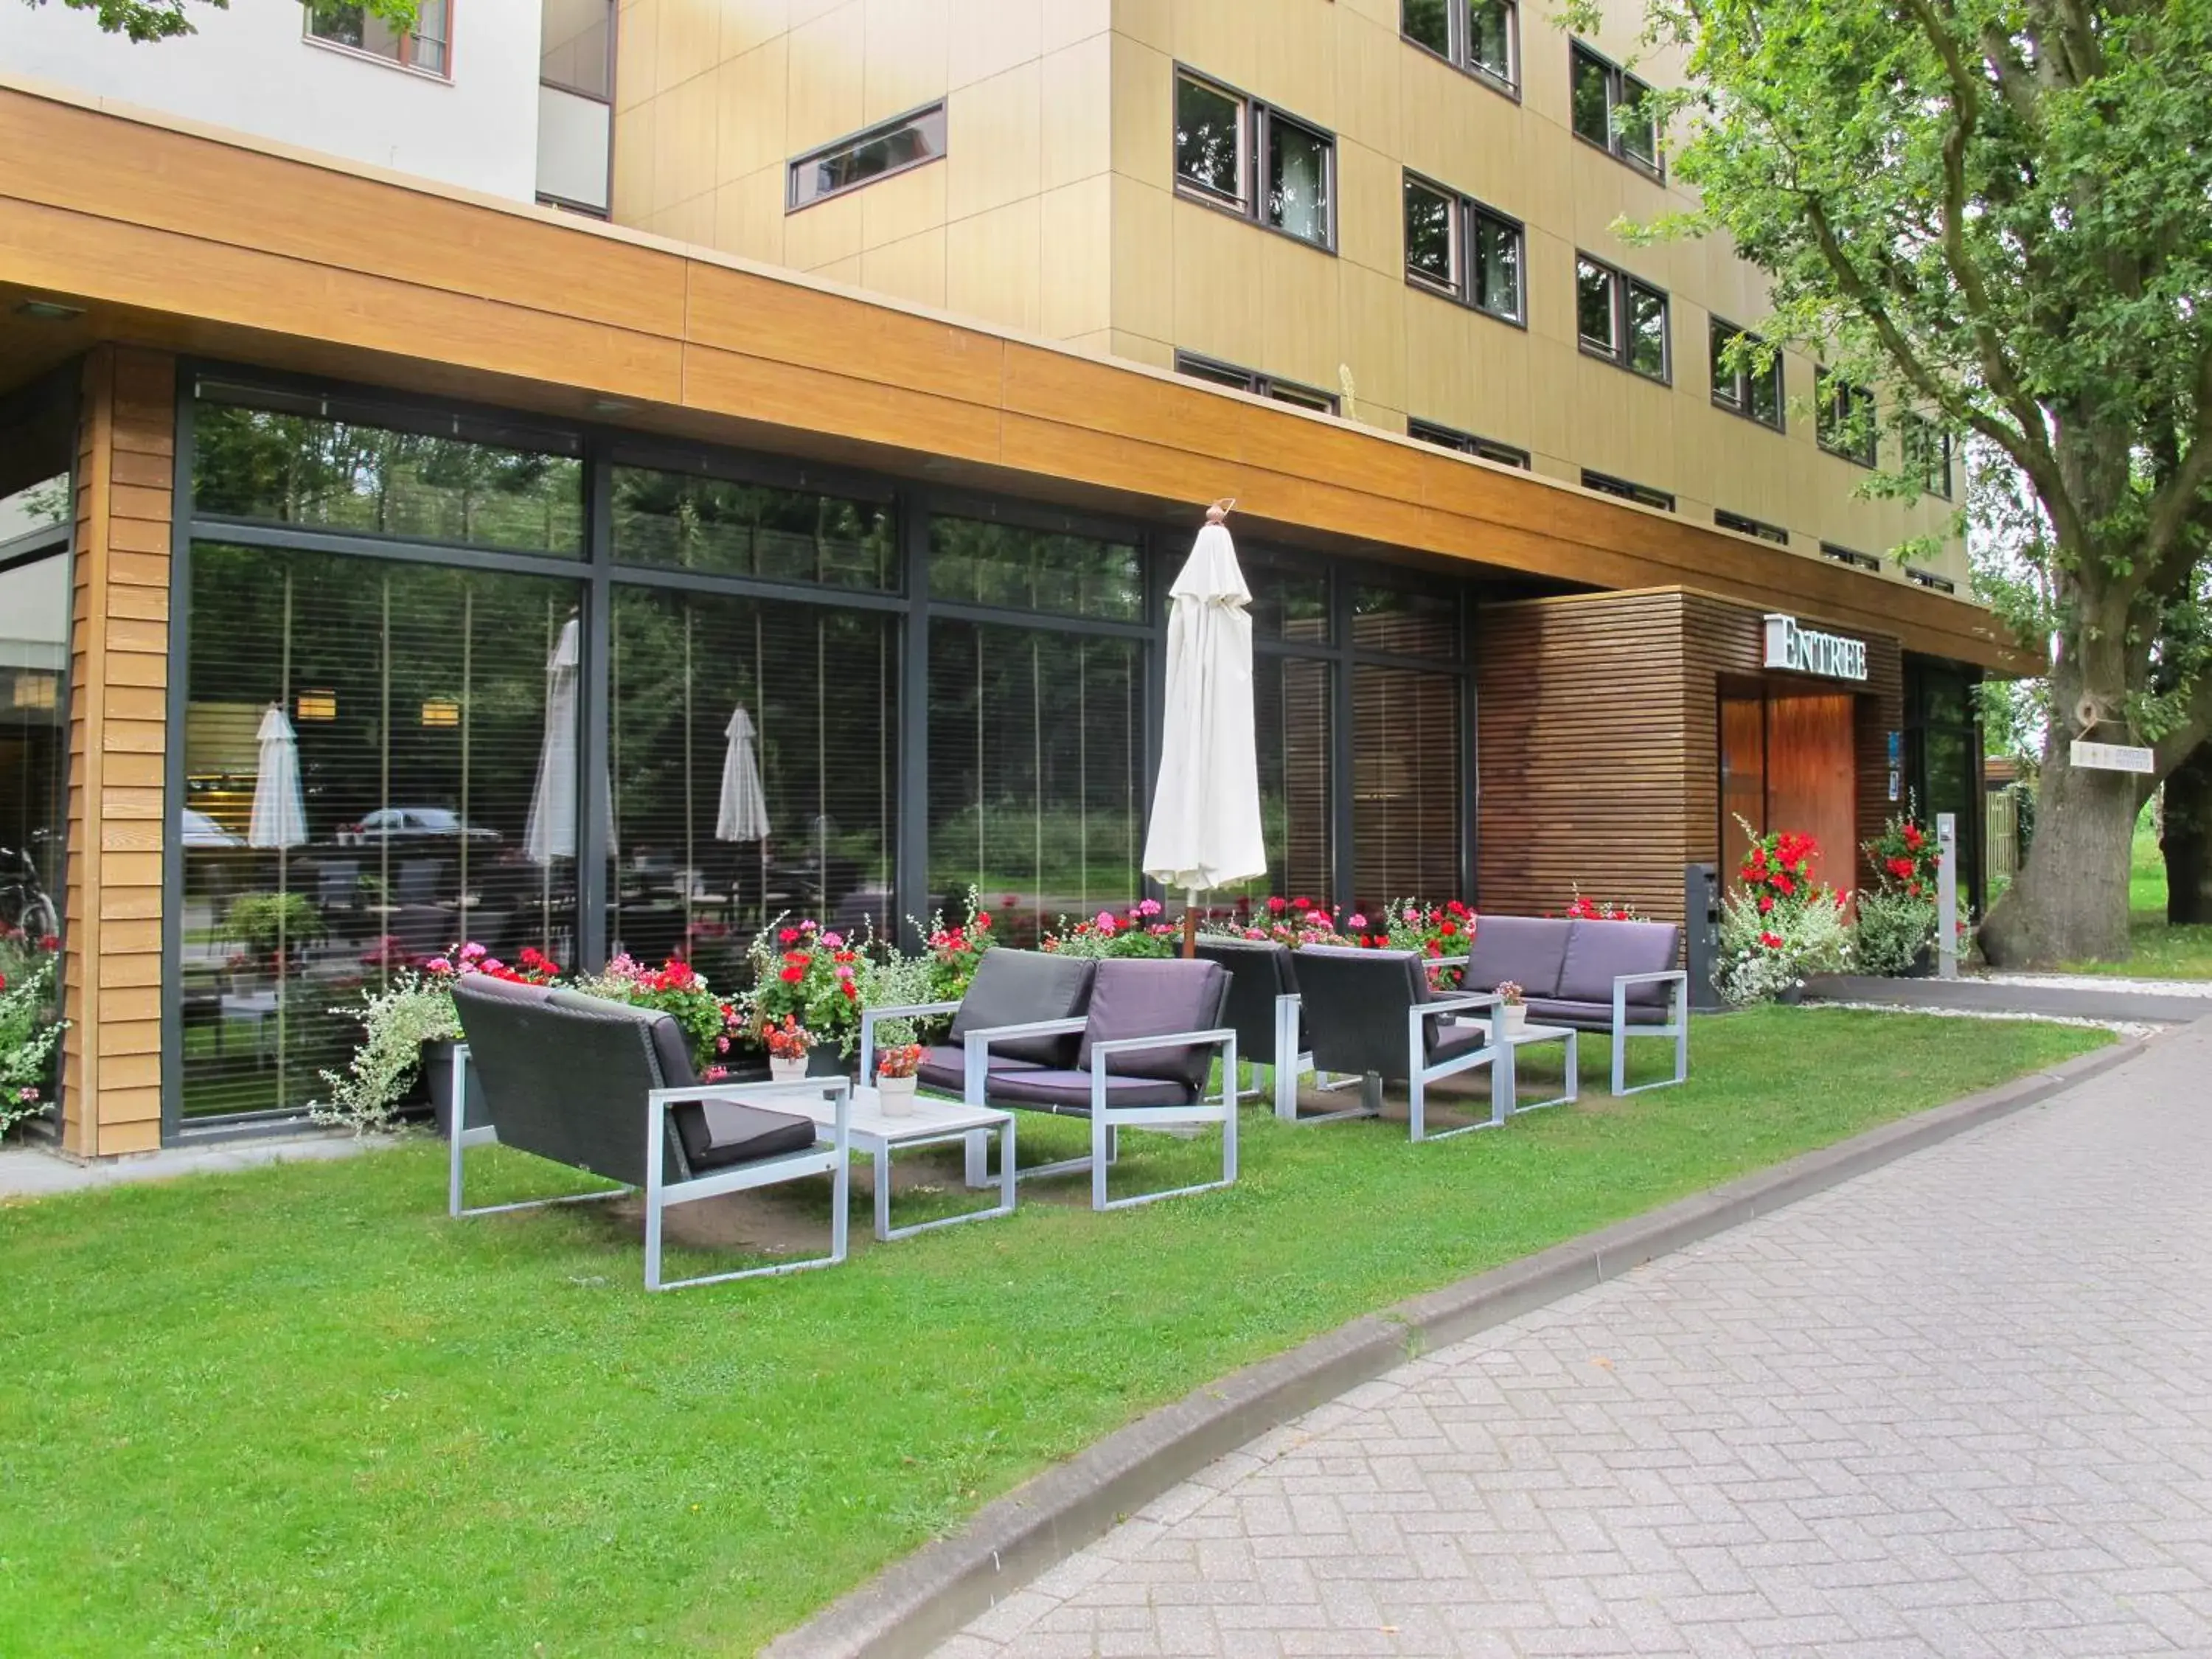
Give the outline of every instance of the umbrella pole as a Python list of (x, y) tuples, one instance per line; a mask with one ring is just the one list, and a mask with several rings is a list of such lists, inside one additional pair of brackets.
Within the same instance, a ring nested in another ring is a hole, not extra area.
[(1198, 890), (1190, 888), (1187, 892), (1182, 950), (1181, 955), (1187, 959), (1194, 958), (1198, 915), (1197, 908)]

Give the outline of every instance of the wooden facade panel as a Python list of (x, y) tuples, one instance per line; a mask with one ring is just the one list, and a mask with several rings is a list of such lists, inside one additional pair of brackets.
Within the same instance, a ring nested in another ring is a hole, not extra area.
[[(163, 830), (159, 813), (148, 820), (101, 819), (98, 842), (105, 854), (150, 854), (157, 855), (163, 843)], [(114, 879), (112, 871), (106, 872), (107, 879)], [(159, 885), (157, 881), (144, 884)]]
[(144, 526), (151, 551), (131, 551), (111, 540), (107, 544), (108, 557), (106, 575), (109, 584), (153, 588), (167, 592), (169, 582), (170, 530), (167, 525), (157, 526)]
[(110, 770), (108, 785), (101, 792), (101, 813), (107, 821), (152, 821), (158, 824), (162, 817), (163, 796), (161, 787), (118, 787)]
[(158, 488), (148, 488), (120, 483), (115, 483), (111, 491), (111, 512), (116, 519), (134, 519), (149, 524), (166, 525), (169, 522), (171, 491), (165, 478)]
[(166, 622), (114, 617), (111, 615), (106, 629), (108, 648), (113, 652), (137, 652), (166, 658), (168, 642), (168, 630)]
[[(166, 451), (154, 453), (134, 447), (124, 447), (124, 434), (118, 434), (118, 443), (114, 453), (114, 476), (118, 485), (129, 485), (140, 491), (159, 491), (165, 501), (173, 485), (173, 455)], [(114, 504), (119, 513), (125, 503), (118, 500)]]
[(100, 1102), (100, 1115), (103, 1133), (112, 1126), (138, 1124), (152, 1121), (158, 1132), (161, 1112), (160, 1091), (158, 1087), (112, 1087), (103, 1085)]
[(167, 589), (111, 583), (106, 615), (112, 619), (128, 619), (166, 624), (170, 615), (169, 595)]
[(101, 747), (112, 757), (159, 757), (165, 750), (166, 725), (155, 720), (111, 717), (103, 726)]
[(1000, 448), (1000, 416), (995, 409), (878, 380), (848, 374), (832, 376), (779, 362), (696, 347), (684, 354), (684, 401), (691, 406), (921, 448), (943, 455), (985, 462), (997, 460)]
[(158, 1057), (161, 1049), (162, 1025), (158, 1018), (137, 1020), (108, 1020), (101, 1025), (100, 1032), (100, 1053), (104, 1065), (107, 1058), (119, 1055)]
[(119, 921), (139, 919), (160, 919), (162, 908), (162, 890), (157, 884), (107, 887), (100, 895), (100, 915), (104, 924), (110, 926)]
[[(109, 544), (114, 555), (155, 555), (166, 561), (170, 548), (170, 530), (167, 525), (132, 520), (116, 523), (111, 529)], [(125, 560), (121, 580), (128, 580), (128, 572), (134, 567)], [(132, 585), (149, 586), (166, 594), (165, 585), (137, 583)]]
[(102, 1122), (100, 1133), (100, 1146), (102, 1155), (122, 1156), (154, 1152), (160, 1148), (161, 1142), (161, 1126), (157, 1115), (152, 1119), (112, 1123)]
[(111, 989), (103, 985), (97, 992), (94, 1003), (97, 1020), (103, 1025), (111, 1021), (159, 1021), (161, 1015), (161, 994), (155, 987), (130, 987)]
[(158, 917), (129, 921), (110, 920), (103, 927), (103, 945), (105, 951), (117, 955), (158, 953), (161, 951), (161, 929)]
[(154, 688), (166, 687), (167, 682), (168, 660), (163, 653), (111, 651), (106, 659), (109, 684)]
[(110, 1087), (136, 1090), (158, 1090), (161, 1080), (161, 1059), (158, 1050), (143, 1053), (120, 1053), (111, 1049), (103, 1053), (101, 1061), (103, 1076)]
[[(159, 951), (132, 953), (118, 951), (103, 939), (100, 975), (104, 994), (131, 988), (159, 987), (161, 981), (162, 957)], [(103, 1089), (108, 1080), (102, 1077)]]
[(108, 690), (106, 709), (111, 717), (130, 721), (165, 723), (167, 705), (166, 692), (161, 689), (134, 686), (111, 686)]

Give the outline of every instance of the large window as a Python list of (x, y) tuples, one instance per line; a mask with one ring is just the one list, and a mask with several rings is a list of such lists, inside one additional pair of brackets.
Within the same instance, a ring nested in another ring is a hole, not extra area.
[(18, 928), (40, 937), (61, 933), (63, 904), (69, 696), (67, 684), (72, 605), (70, 540), (70, 480), (65, 474), (0, 501), (0, 929)]
[(1657, 124), (1650, 106), (1650, 87), (1577, 40), (1571, 45), (1571, 118), (1576, 135), (1656, 179), (1662, 172)]
[(1404, 177), (1406, 265), (1408, 281), (1506, 320), (1522, 322), (1524, 234), (1521, 224), (1470, 198), (1408, 172)]
[(1923, 416), (1908, 411), (1899, 417), (1903, 459), (1906, 473), (1922, 491), (1948, 499), (1953, 495), (1952, 443), (1949, 433)]
[(979, 520), (939, 515), (930, 523), (929, 592), (933, 601), (983, 605), (1002, 608), (1130, 621), (1142, 617), (1144, 597), (1141, 556), (1135, 543), (1030, 529)]
[(255, 391), (248, 394), (204, 383), (195, 421), (194, 508), (200, 515), (305, 526), (313, 528), (580, 557), (583, 549), (583, 483), (580, 442), (571, 436), (463, 416), (429, 416), (355, 400)]
[(794, 210), (943, 157), (947, 150), (945, 107), (942, 101), (912, 112), (793, 160), (789, 164), (787, 210)]
[(1353, 667), (1352, 807), (1355, 902), (1364, 909), (1377, 909), (1391, 900), (1455, 896), (1461, 890), (1462, 755), (1461, 680), (1456, 675), (1362, 661)]
[(650, 961), (682, 951), (716, 984), (732, 984), (750, 937), (779, 913), (816, 919), (846, 933), (896, 933), (892, 860), (897, 818), (899, 657), (893, 613), (678, 590), (623, 586), (615, 591), (611, 631), (612, 804), (608, 896), (608, 946)]
[(1514, 0), (1402, 0), (1401, 32), (1407, 40), (1446, 59), (1510, 94), (1518, 94), (1518, 9)]
[(310, 0), (305, 9), (307, 35), (313, 40), (374, 57), (399, 66), (445, 78), (450, 72), (450, 14), (448, 0), (419, 0), (412, 28), (398, 29), (362, 3), (339, 0)]
[(1713, 403), (1780, 432), (1784, 427), (1782, 359), (1780, 352), (1760, 337), (1716, 318), (1710, 322), (1710, 356)]
[(1174, 362), (1177, 373), (1318, 412), (1335, 414), (1340, 410), (1337, 393), (1187, 352), (1178, 351)]
[(1240, 214), (1299, 240), (1328, 250), (1334, 246), (1334, 139), (1326, 131), (1187, 70), (1176, 71), (1174, 141), (1176, 188), (1184, 195)]
[(895, 588), (898, 584), (896, 543), (888, 500), (866, 501), (635, 465), (617, 465), (611, 469), (613, 552), (619, 562), (714, 574), (868, 589)]
[(190, 636), (185, 657), (184, 791), (174, 823), (184, 863), (181, 981), (184, 1112), (188, 1118), (301, 1106), (324, 1093), (320, 1071), (342, 1067), (360, 1032), (333, 1008), (466, 938), (510, 960), (526, 945), (574, 961), (580, 787), (578, 585), (556, 579), (333, 554), (198, 542), (191, 550)]
[(1874, 467), (1877, 459), (1875, 401), (1871, 392), (1846, 380), (1844, 376), (1824, 367), (1815, 369), (1816, 436), (1820, 448), (1865, 467)]
[(1671, 376), (1668, 295), (1614, 267), (1584, 254), (1577, 258), (1577, 316), (1579, 341), (1583, 350), (1649, 379), (1664, 382)]

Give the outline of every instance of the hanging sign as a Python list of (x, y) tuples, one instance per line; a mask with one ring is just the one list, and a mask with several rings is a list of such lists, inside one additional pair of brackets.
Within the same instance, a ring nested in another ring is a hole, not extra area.
[(1801, 626), (1794, 617), (1771, 612), (1765, 617), (1765, 666), (1860, 682), (1869, 678), (1865, 641)]
[(2103, 769), (2149, 775), (2155, 771), (2155, 757), (2151, 748), (2076, 740), (2070, 744), (2070, 758), (2072, 765), (2087, 769)]

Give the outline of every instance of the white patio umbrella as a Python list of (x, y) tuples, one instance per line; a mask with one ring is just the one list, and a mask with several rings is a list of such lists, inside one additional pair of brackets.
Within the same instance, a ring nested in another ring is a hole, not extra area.
[(307, 841), (295, 732), (282, 709), (273, 703), (266, 709), (257, 732), (258, 766), (246, 841), (252, 848), (280, 849), (304, 844)]
[(722, 774), (715, 837), (725, 842), (763, 842), (769, 836), (770, 826), (757, 756), (755, 727), (747, 710), (741, 705), (735, 708), (726, 729), (726, 744)]
[(1142, 864), (1146, 875), (1187, 895), (1183, 951), (1194, 952), (1198, 893), (1264, 875), (1267, 866), (1258, 787), (1252, 678), (1250, 596), (1224, 521), (1233, 501), (1211, 506), (1188, 561), (1171, 588), (1161, 762)]
[(524, 848), (529, 861), (543, 866), (559, 858), (574, 858), (577, 849), (577, 679), (580, 659), (580, 623), (574, 615), (564, 623), (547, 665), (545, 726), (533, 795), (526, 820)]

